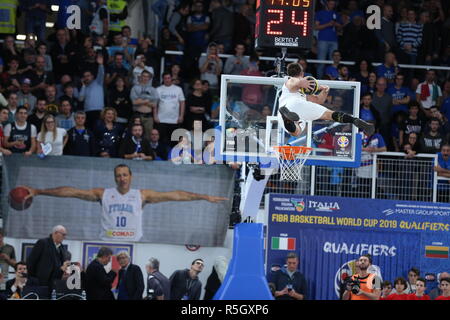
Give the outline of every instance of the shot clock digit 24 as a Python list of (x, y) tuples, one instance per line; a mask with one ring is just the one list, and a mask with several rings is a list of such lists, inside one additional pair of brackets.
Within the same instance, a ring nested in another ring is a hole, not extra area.
[(313, 36), (315, 0), (257, 0), (255, 39), (255, 48), (271, 48), (284, 47), (310, 49), (312, 45)]

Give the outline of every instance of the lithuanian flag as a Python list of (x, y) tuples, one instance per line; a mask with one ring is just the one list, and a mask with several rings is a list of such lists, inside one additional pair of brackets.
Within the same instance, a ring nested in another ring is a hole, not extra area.
[(271, 246), (272, 250), (295, 250), (296, 248), (296, 239), (294, 238), (280, 237), (272, 237)]
[(449, 258), (449, 247), (439, 246), (426, 246), (425, 249), (426, 253), (425, 256), (429, 258), (445, 258), (445, 259)]

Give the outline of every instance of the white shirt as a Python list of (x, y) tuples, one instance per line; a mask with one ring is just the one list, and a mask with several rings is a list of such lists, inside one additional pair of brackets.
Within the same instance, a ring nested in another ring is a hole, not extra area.
[[(435, 105), (436, 105), (437, 101), (432, 99), (433, 95), (433, 84), (428, 84), (430, 94), (427, 98), (426, 100), (420, 100), (420, 101), (422, 104), (423, 108), (428, 109)], [(424, 83), (419, 84), (417, 88), (416, 93), (420, 95), (421, 93), (421, 89), (423, 85), (427, 85), (427, 82), (422, 82)], [(437, 85), (436, 85), (438, 92), (438, 97), (440, 97), (442, 96), (442, 92), (439, 86)]]
[(180, 102), (185, 100), (183, 92), (181, 88), (175, 85), (167, 86), (163, 85), (157, 88), (160, 99), (158, 109), (158, 117), (161, 123), (176, 124), (180, 114)]
[(290, 92), (285, 83), (282, 88), (281, 94), (279, 98), (279, 107), (287, 106), (289, 104), (298, 104), (300, 98), (301, 101), (302, 100), (307, 101), (306, 96), (298, 91), (296, 92)]
[(101, 221), (102, 227), (101, 239), (109, 241), (139, 241), (142, 236), (142, 206), (143, 204), (140, 190), (136, 189), (130, 189), (127, 193), (122, 195), (116, 188), (109, 188), (104, 190), (101, 202), (102, 206), (102, 217)]
[(51, 155), (62, 155), (63, 153), (63, 147), (64, 137), (67, 133), (65, 129), (61, 128), (56, 128), (56, 137), (54, 140), (53, 136), (53, 132), (46, 132), (45, 137), (43, 137), (42, 132), (40, 132), (37, 140), (40, 142), (45, 143), (43, 144), (50, 143), (52, 146), (52, 151), (48, 154)]

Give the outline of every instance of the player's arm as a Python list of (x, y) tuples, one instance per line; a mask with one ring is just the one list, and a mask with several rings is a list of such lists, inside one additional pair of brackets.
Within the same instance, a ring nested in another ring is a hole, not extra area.
[(307, 95), (307, 101), (313, 102), (319, 104), (323, 104), (326, 100), (328, 96), (328, 93), (330, 89), (328, 86), (320, 86), (319, 90), (321, 90), (321, 92), (317, 95)]
[(71, 187), (60, 187), (48, 189), (37, 189), (31, 188), (27, 186), (24, 186), (30, 193), (26, 198), (32, 197), (40, 195), (58, 197), (64, 197), (77, 198), (82, 200), (91, 201), (100, 201), (102, 198), (104, 189), (98, 188), (87, 190), (79, 189)]
[(186, 201), (205, 200), (210, 202), (217, 203), (223, 201), (228, 200), (228, 198), (213, 196), (182, 191), (158, 192), (149, 189), (145, 189), (141, 191), (144, 203), (154, 203), (170, 201)]

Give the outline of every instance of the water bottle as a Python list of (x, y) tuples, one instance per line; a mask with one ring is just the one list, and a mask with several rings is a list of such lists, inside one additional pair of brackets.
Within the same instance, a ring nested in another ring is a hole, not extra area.
[(86, 300), (86, 293), (84, 289), (82, 292), (82, 299), (85, 300)]
[(56, 300), (56, 291), (57, 290), (53, 289), (51, 298), (52, 300)]

